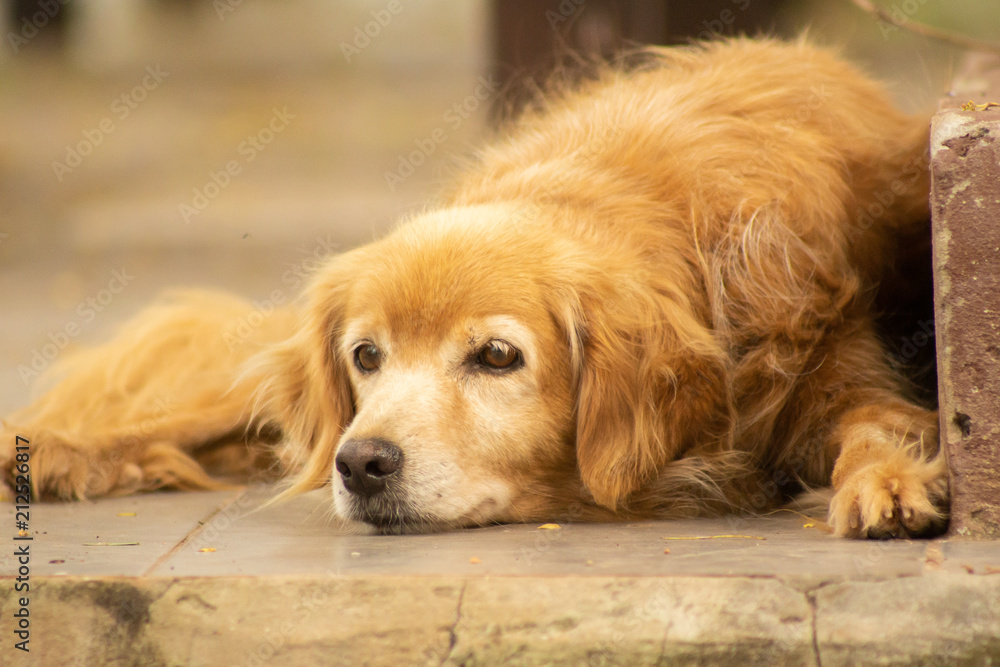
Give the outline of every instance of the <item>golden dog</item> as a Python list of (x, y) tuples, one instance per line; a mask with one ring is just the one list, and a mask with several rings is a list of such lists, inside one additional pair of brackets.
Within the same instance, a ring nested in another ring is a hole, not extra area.
[(912, 402), (875, 333), (873, 299), (902, 237), (924, 228), (928, 216), (927, 121), (895, 110), (879, 88), (836, 58), (807, 44), (740, 39), (680, 49), (651, 49), (645, 62), (630, 71), (607, 67), (596, 80), (553, 95), (525, 113), (473, 163), (437, 207), (414, 217), (382, 240), (329, 259), (296, 305), (274, 313), (237, 344), (225, 335), (253, 306), (232, 296), (208, 293), (175, 294), (137, 316), (112, 343), (71, 358), (60, 385), (6, 421), (2, 453), (12, 470), (14, 434), (31, 440), (31, 487), (37, 497), (82, 498), (157, 488), (210, 488), (220, 483), (208, 473), (232, 475), (274, 462), (289, 479), (287, 494), (329, 485), (338, 515), (390, 532), (413, 532), (501, 522), (666, 518), (710, 513), (766, 511), (805, 487), (833, 486), (829, 520), (839, 536), (903, 536), (939, 533), (947, 519), (947, 470), (938, 449), (937, 414)]

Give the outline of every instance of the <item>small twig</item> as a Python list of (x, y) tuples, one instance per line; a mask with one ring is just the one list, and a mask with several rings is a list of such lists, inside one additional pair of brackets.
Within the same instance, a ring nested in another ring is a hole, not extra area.
[(962, 105), (961, 109), (965, 111), (982, 111), (991, 108), (1000, 108), (1000, 103), (989, 102), (982, 104), (978, 104), (971, 100)]
[(850, 0), (852, 4), (879, 20), (919, 35), (947, 42), (969, 50), (994, 53), (1000, 54), (1000, 44), (977, 39), (931, 26), (911, 19), (903, 21), (898, 21), (889, 13), (877, 6), (869, 0)]

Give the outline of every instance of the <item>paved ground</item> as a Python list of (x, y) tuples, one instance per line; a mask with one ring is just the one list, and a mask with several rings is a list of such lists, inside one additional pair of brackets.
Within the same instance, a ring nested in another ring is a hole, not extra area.
[[(989, 664), (1000, 655), (1000, 545), (994, 542), (931, 541), (855, 542), (829, 537), (822, 521), (787, 512), (766, 517), (602, 525), (500, 526), (435, 535), (379, 537), (334, 521), (323, 491), (261, 509), (272, 490), (265, 487), (218, 493), (166, 493), (65, 505), (33, 505), (29, 531), (30, 559), (32, 657), (57, 663), (56, 656), (75, 656), (84, 664), (332, 664), (497, 664), (510, 659), (522, 664), (823, 664)], [(0, 616), (8, 620), (19, 607), (13, 590), (0, 587)], [(0, 575), (13, 575), (18, 565), (10, 552), (0, 557)], [(6, 636), (1, 655), (18, 657)], [(3, 522), (13, 525), (13, 509), (7, 509)]]

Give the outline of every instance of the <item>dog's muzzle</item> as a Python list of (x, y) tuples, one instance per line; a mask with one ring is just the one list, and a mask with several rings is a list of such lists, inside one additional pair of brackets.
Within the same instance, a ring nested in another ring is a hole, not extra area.
[(383, 492), (402, 467), (403, 453), (396, 445), (381, 439), (352, 439), (343, 444), (336, 456), (335, 465), (345, 487), (350, 493), (363, 499), (372, 498)]

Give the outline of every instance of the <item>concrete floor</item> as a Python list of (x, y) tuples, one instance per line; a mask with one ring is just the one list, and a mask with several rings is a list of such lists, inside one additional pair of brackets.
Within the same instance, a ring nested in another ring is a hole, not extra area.
[[(727, 517), (715, 519), (619, 524), (568, 524), (555, 528), (539, 528), (540, 524), (500, 526), (446, 533), (400, 537), (372, 535), (363, 527), (335, 520), (326, 491), (316, 491), (279, 505), (262, 506), (273, 493), (267, 486), (227, 492), (160, 493), (72, 504), (44, 503), (32, 506), (32, 525), (38, 529), (33, 575), (60, 577), (97, 575), (171, 577), (295, 575), (318, 576), (333, 570), (342, 576), (361, 575), (438, 576), (456, 575), (549, 576), (768, 576), (808, 583), (921, 575), (930, 570), (956, 574), (1000, 574), (1000, 553), (991, 542), (934, 541), (857, 542), (830, 537), (822, 520), (784, 511), (760, 518)], [(0, 572), (13, 572), (13, 560), (6, 554), (0, 558)], [(935, 562), (931, 554), (943, 549), (944, 562)], [(711, 539), (686, 539), (694, 536), (717, 536)]]
[[(261, 509), (273, 490), (257, 486), (223, 493), (162, 493), (73, 504), (36, 504), (31, 507), (31, 565), (32, 661), (4, 646), (5, 664), (55, 664), (71, 654), (86, 664), (501, 664), (740, 664), (994, 664), (1000, 653), (1000, 549), (996, 543), (945, 540), (868, 542), (840, 540), (827, 535), (822, 521), (783, 511), (766, 517), (604, 524), (499, 526), (434, 535), (380, 536), (335, 521), (323, 490)], [(10, 586), (0, 587), (0, 616), (10, 619), (18, 603)], [(12, 577), (18, 567), (12, 553), (0, 556), (0, 574)], [(13, 525), (13, 507), (3, 521)]]

